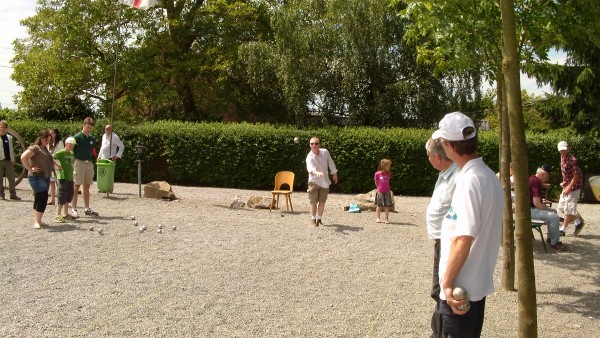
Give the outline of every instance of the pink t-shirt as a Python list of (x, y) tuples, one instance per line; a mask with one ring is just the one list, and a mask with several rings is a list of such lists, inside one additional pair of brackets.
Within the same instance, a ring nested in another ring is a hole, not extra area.
[(374, 178), (377, 183), (377, 191), (383, 193), (390, 192), (391, 190), (390, 186), (391, 174), (392, 173), (388, 172), (377, 171), (374, 176)]

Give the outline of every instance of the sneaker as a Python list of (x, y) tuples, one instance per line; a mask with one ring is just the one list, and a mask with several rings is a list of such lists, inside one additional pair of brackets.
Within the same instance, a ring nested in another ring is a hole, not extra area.
[(84, 214), (86, 215), (97, 216), (99, 215), (97, 212), (93, 211), (89, 208), (85, 208), (84, 210)]
[(565, 251), (567, 248), (567, 246), (562, 243), (560, 241), (553, 245), (550, 245), (552, 248), (558, 251)]
[(315, 226), (320, 226), (318, 225), (324, 226), (321, 219), (318, 219), (317, 221), (317, 225)]
[[(578, 219), (575, 223), (575, 229), (573, 233), (573, 236), (577, 236), (583, 228), (585, 224), (585, 223), (582, 218), (581, 220)], [(580, 222), (577, 222), (578, 221)]]
[(71, 214), (70, 214), (73, 219), (75, 219), (79, 218), (78, 214), (77, 209), (72, 209), (72, 210)]
[(42, 227), (39, 223), (35, 222), (33, 226), (35, 229), (41, 229)]
[(21, 200), (23, 199), (15, 195), (12, 196), (10, 196), (10, 200)]
[(74, 217), (69, 214), (68, 214), (64, 216), (61, 216), (66, 220), (75, 220), (75, 217)]
[(55, 217), (54, 222), (59, 223), (66, 223), (65, 217), (61, 215), (59, 215)]
[(560, 231), (560, 236), (565, 236), (565, 231), (561, 230)]

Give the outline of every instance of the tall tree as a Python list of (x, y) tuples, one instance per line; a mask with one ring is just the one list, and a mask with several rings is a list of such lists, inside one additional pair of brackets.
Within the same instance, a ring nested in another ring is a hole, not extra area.
[(528, 159), (522, 109), (520, 82), (520, 62), (514, 5), (512, 0), (499, 0), (502, 17), (502, 33), (503, 77), (506, 90), (506, 98), (511, 141), (511, 155), (513, 163), (513, 171), (515, 191), (515, 218), (516, 230), (515, 234), (517, 242), (517, 259), (519, 306), (518, 324), (520, 337), (537, 337), (537, 317), (535, 276), (533, 260), (533, 246), (531, 238), (531, 226), (530, 197), (528, 179)]
[(237, 116), (242, 112), (252, 110), (252, 95), (249, 100), (244, 94), (252, 90), (238, 74), (244, 74), (243, 64), (239, 63), (237, 49), (242, 43), (261, 39), (269, 34), (268, 9), (262, 1), (219, 0), (208, 3), (202, 0), (163, 0), (148, 11), (136, 10), (121, 5), (115, 0), (101, 0), (86, 2), (71, 0), (38, 0), (36, 15), (21, 22), (28, 28), (29, 38), (15, 41), (15, 71), (13, 77), (24, 89), (19, 95), (20, 107), (36, 111), (61, 108), (67, 102), (81, 101), (84, 105), (98, 110), (100, 114), (106, 113), (114, 96), (118, 109), (135, 119), (172, 118), (192, 120), (223, 119), (228, 113)]
[[(274, 42), (248, 45), (247, 55), (250, 67), (248, 71), (254, 75), (261, 69), (277, 77), (293, 119), (300, 125), (307, 122), (383, 126), (431, 126), (449, 106), (451, 92), (446, 79), (432, 77), (432, 67), (416, 63), (415, 48), (402, 40), (405, 30), (403, 21), (396, 20), (399, 7), (390, 7), (387, 0), (364, 1), (356, 0), (290, 0), (277, 7), (273, 16)], [(267, 55), (267, 58), (251, 57), (252, 53)], [(263, 80), (253, 75), (253, 79)]]

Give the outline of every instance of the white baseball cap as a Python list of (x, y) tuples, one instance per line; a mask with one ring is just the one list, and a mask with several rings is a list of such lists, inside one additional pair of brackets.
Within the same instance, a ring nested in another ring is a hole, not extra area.
[[(443, 119), (439, 123), (439, 129), (435, 131), (432, 135), (432, 139), (436, 139), (440, 137), (449, 141), (460, 141), (473, 138), (477, 135), (476, 129), (472, 120), (467, 116), (460, 112), (453, 112), (445, 115)], [(463, 135), (463, 130), (468, 127), (474, 128), (473, 132), (467, 135)]]
[(568, 145), (566, 141), (560, 141), (557, 146), (559, 152), (563, 150), (568, 150)]
[(76, 145), (77, 143), (75, 139), (73, 138), (75, 137), (68, 137), (65, 141), (66, 144), (72, 144)]

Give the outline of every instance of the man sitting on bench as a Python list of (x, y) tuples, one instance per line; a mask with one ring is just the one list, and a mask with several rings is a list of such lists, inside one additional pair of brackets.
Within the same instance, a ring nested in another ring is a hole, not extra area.
[(550, 246), (558, 251), (564, 251), (567, 247), (560, 240), (560, 234), (559, 230), (560, 220), (559, 216), (555, 210), (543, 203), (543, 198), (542, 183), (547, 183), (550, 179), (551, 165), (545, 164), (538, 168), (535, 175), (530, 176), (529, 180), (529, 184), (531, 199), (530, 203), (532, 219), (538, 219), (547, 222), (547, 237), (546, 241)]

